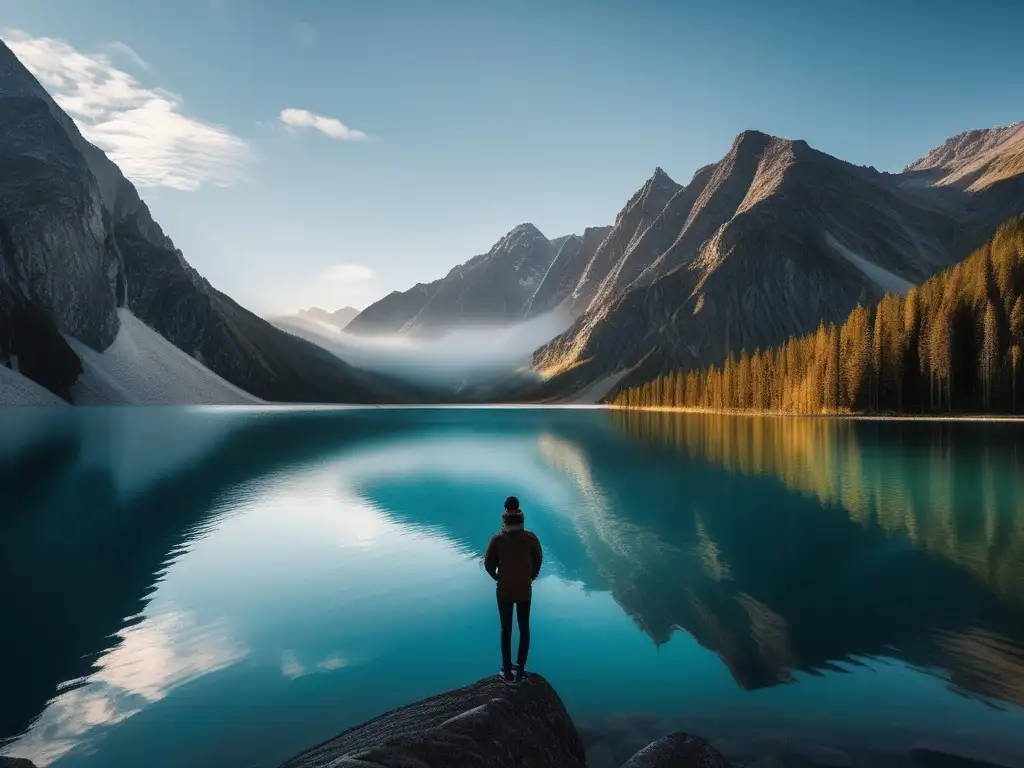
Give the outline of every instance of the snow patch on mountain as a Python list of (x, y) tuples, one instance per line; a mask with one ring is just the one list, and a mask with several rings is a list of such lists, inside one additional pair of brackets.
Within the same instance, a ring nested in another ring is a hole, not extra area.
[(121, 326), (113, 344), (101, 353), (70, 336), (65, 339), (82, 361), (83, 372), (71, 390), (72, 398), (76, 405), (127, 404), (217, 404), (230, 405), (256, 404), (262, 401), (226, 381), (147, 326), (125, 308), (118, 311)]
[(69, 405), (65, 401), (17, 371), (0, 364), (0, 407), (11, 406), (48, 406)]
[(830, 234), (826, 234), (825, 238), (827, 243), (835, 252), (854, 266), (875, 283), (884, 291), (895, 294), (904, 295), (911, 289), (912, 283), (862, 257)]

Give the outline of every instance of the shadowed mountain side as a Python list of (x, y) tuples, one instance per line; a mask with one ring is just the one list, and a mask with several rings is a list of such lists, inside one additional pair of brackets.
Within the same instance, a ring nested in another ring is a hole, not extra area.
[[(389, 424), (368, 420), (360, 412), (324, 413), (260, 413), (252, 423), (240, 423), (194, 461), (125, 499), (115, 486), (112, 468), (83, 464), (84, 437), (65, 423), (14, 462), (0, 464), (0, 475), (20, 471), (20, 482), (31, 489), (0, 514), (0, 597), (10, 629), (0, 634), (0, 653), (5, 659), (19, 659), (17, 680), (12, 682), (0, 718), (0, 739), (21, 734), (63, 683), (89, 675), (94, 661), (117, 644), (116, 633), (137, 621), (162, 573), (216, 517), (216, 501), (229, 490), (269, 472), (387, 431)], [(53, 510), (79, 509), (80, 515), (54, 517)], [(32, 592), (16, 587), (31, 573)], [(72, 584), (63, 577), (70, 572), (77, 574)]]
[(524, 223), (515, 227), (492, 246), (488, 253), (476, 256), (450, 270), (445, 277), (427, 284), (419, 284), (404, 292), (394, 292), (366, 308), (349, 323), (347, 329), (354, 333), (371, 334), (406, 332), (427, 336), (459, 326), (481, 323), (498, 324), (525, 319), (531, 301), (567, 238), (550, 241), (532, 224)]
[(63, 337), (73, 337), (96, 352), (107, 350), (116, 339), (121, 324), (119, 310), (126, 309), (169, 342), (235, 386), (268, 401), (329, 402), (420, 402), (424, 399), (416, 388), (354, 368), (310, 343), (278, 330), (216, 289), (192, 267), (155, 220), (133, 185), (104, 153), (84, 138), (75, 124), (4, 42), (0, 42), (0, 117), (5, 129), (0, 162), (0, 363), (17, 357), (21, 373), (64, 398), (81, 371), (81, 365)]

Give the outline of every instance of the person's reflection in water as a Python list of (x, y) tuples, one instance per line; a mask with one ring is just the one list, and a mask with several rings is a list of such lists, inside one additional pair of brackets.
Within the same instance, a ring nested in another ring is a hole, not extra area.
[[(496, 589), (501, 628), (502, 675), (505, 681), (523, 680), (530, 642), (530, 612), (532, 597), (532, 583), (539, 574), (542, 562), (542, 550), (538, 537), (524, 528), (524, 516), (514, 495), (505, 500), (501, 531), (490, 539), (484, 558), (484, 569), (497, 583)], [(519, 629), (519, 644), (514, 678), (511, 660), (512, 612), (515, 611)]]

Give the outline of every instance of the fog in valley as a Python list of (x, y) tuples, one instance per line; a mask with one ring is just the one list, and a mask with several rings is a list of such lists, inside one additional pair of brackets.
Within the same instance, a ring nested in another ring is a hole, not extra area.
[(319, 345), (353, 366), (370, 371), (387, 374), (415, 383), (460, 390), (477, 386), (490, 386), (500, 378), (518, 373), (527, 377), (534, 351), (570, 327), (573, 318), (567, 310), (557, 309), (549, 313), (520, 322), (497, 325), (460, 326), (445, 330), (431, 330), (430, 335), (411, 333), (396, 333), (380, 335), (364, 335), (347, 332), (307, 316), (296, 315), (267, 318), (281, 329)]

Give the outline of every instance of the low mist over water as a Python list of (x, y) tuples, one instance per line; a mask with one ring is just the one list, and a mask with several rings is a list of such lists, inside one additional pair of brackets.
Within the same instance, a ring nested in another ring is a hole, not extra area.
[(429, 332), (370, 335), (355, 334), (306, 316), (277, 317), (271, 320), (279, 327), (326, 349), (354, 366), (379, 373), (385, 373), (413, 382), (453, 388), (491, 383), (514, 372), (527, 373), (535, 351), (568, 328), (573, 320), (568, 310), (559, 309), (525, 321), (500, 325), (471, 325), (463, 323), (450, 329), (434, 329)]
[(9, 661), (0, 708), (2, 752), (60, 768), (208, 766), (271, 768), (300, 750), (394, 707), (495, 673), (499, 662), (494, 588), (479, 562), (507, 495), (515, 492), (545, 549), (545, 567), (535, 587), (531, 665), (553, 682), (586, 739), (620, 760), (671, 729), (702, 734), (738, 763), (768, 755), (842, 754), (855, 765), (907, 765), (916, 746), (1004, 765), (1024, 764), (1024, 440), (1014, 425), (793, 420), (559, 409), (377, 409), (331, 410), (158, 408), (12, 411), (0, 436), (0, 585), (6, 631), (0, 634), (0, 653)]

